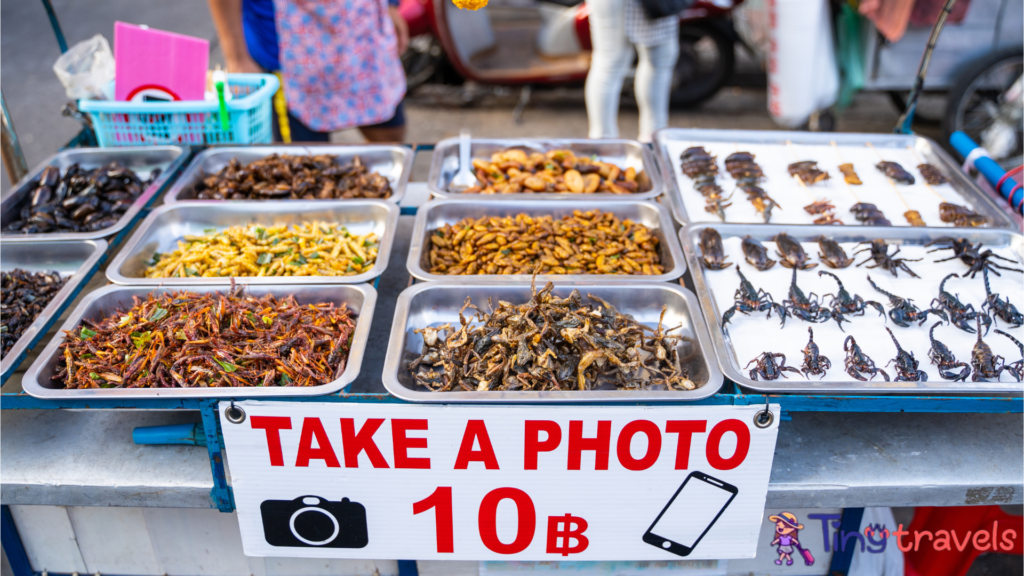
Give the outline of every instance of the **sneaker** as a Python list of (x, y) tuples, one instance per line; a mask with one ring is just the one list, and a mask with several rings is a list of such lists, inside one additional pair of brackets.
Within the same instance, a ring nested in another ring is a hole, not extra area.
[(789, 566), (793, 564), (793, 560), (792, 559), (788, 559), (790, 560), (787, 560), (786, 565)]
[(775, 564), (780, 565), (782, 564), (782, 560), (781, 559), (777, 559), (776, 561), (775, 559)]

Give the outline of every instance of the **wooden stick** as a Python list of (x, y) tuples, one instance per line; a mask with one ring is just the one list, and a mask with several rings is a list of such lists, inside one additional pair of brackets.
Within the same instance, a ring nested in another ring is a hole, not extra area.
[[(922, 174), (922, 182), (928, 190), (929, 190), (938, 197), (941, 201), (945, 202), (947, 200), (933, 188), (931, 186), (924, 178)], [(912, 153), (920, 164), (924, 164), (925, 163), (913, 147), (908, 145), (907, 147)]]

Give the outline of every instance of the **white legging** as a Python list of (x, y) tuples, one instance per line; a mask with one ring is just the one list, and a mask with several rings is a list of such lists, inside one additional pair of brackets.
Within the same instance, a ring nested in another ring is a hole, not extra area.
[[(618, 138), (617, 118), (623, 82), (632, 62), (632, 47), (626, 33), (624, 22), (624, 0), (587, 0), (593, 49), (591, 63), (585, 86), (585, 99), (588, 116), (590, 138)], [(635, 94), (639, 109), (639, 141), (650, 142), (654, 131), (667, 126), (672, 74), (679, 52), (678, 39), (673, 37), (670, 41), (654, 46), (636, 46), (639, 59), (635, 80)]]

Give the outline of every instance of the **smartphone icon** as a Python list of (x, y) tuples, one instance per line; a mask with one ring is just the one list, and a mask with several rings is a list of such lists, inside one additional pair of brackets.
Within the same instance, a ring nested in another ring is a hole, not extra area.
[(722, 513), (735, 497), (738, 491), (735, 486), (695, 470), (685, 480), (643, 536), (643, 541), (651, 545), (668, 551), (679, 556), (688, 556), (718, 519)]

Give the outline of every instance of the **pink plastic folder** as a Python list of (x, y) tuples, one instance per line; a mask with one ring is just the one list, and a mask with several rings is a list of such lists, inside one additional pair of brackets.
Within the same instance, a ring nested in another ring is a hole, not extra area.
[(115, 101), (142, 100), (204, 100), (209, 51), (209, 42), (202, 39), (133, 25), (117, 21), (114, 28), (115, 78)]

